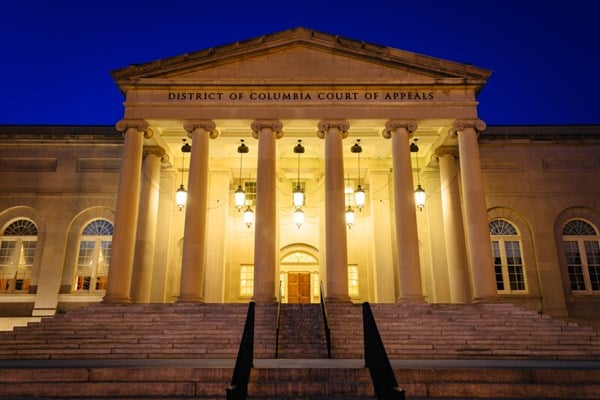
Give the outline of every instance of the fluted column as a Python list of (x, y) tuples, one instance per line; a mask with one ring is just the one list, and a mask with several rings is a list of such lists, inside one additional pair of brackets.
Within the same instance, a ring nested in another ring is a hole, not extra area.
[(452, 303), (468, 303), (470, 296), (469, 290), (468, 267), (460, 198), (458, 167), (455, 153), (458, 150), (454, 147), (441, 147), (435, 150), (439, 161), (442, 213), (449, 281), (451, 299)]
[(134, 256), (139, 205), (139, 198), (143, 150), (143, 144), (144, 134), (148, 127), (147, 123), (143, 120), (137, 120), (123, 119), (116, 124), (116, 129), (124, 134), (124, 146), (116, 201), (115, 216), (109, 272), (106, 292), (103, 301), (109, 303), (129, 303)]
[(343, 159), (342, 139), (346, 138), (350, 123), (344, 120), (321, 120), (318, 125), (318, 137), (325, 140), (325, 230), (327, 297), (327, 301), (344, 302), (349, 302), (348, 285), (347, 236), (345, 220), (344, 166)]
[(276, 139), (283, 137), (281, 121), (275, 120), (257, 120), (252, 122), (251, 127), (254, 137), (258, 139), (257, 179), (256, 196), (254, 267), (254, 289), (253, 300), (257, 302), (273, 302), (277, 301), (276, 292), (276, 269), (278, 261), (278, 245), (276, 187)]
[(483, 131), (486, 127), (483, 121), (476, 119), (456, 121), (449, 134), (458, 138), (461, 180), (463, 193), (463, 200), (464, 220), (469, 262), (471, 269), (473, 296), (474, 301), (488, 301), (497, 298), (487, 212), (484, 193), (477, 136), (478, 132)]
[(204, 294), (206, 242), (206, 227), (208, 200), (208, 172), (209, 150), (209, 138), (215, 138), (219, 135), (215, 128), (215, 123), (210, 120), (185, 121), (184, 127), (192, 141), (192, 146), (189, 171), (183, 245), (182, 267), (180, 293), (177, 302), (196, 302), (200, 303), (204, 301)]
[(143, 157), (141, 190), (135, 252), (134, 258), (133, 279), (131, 289), (131, 300), (136, 303), (148, 303), (150, 299), (151, 282), (154, 258), (154, 253), (156, 237), (158, 206), (160, 183), (161, 158), (165, 155), (165, 150), (158, 146), (148, 146), (143, 148), (144, 159)]
[(410, 153), (409, 139), (417, 128), (416, 122), (411, 120), (391, 120), (386, 123), (386, 127), (382, 134), (383, 137), (392, 139), (393, 179), (396, 237), (398, 275), (398, 302), (411, 301), (423, 301), (421, 282), (420, 262), (418, 242), (418, 234), (416, 216), (416, 210)]

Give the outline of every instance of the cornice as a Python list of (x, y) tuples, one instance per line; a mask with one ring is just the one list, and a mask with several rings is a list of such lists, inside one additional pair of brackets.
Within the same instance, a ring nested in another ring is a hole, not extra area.
[(233, 43), (140, 64), (133, 65), (123, 68), (114, 70), (110, 73), (120, 86), (127, 81), (161, 76), (191, 69), (200, 68), (205, 65), (213, 65), (233, 59), (238, 59), (243, 56), (255, 56), (273, 51), (288, 46), (304, 46), (320, 49), (342, 55), (357, 57), (387, 64), (400, 66), (435, 76), (451, 78), (461, 78), (475, 82), (485, 82), (491, 74), (490, 70), (456, 62), (424, 55), (317, 31), (301, 27), (287, 30)]

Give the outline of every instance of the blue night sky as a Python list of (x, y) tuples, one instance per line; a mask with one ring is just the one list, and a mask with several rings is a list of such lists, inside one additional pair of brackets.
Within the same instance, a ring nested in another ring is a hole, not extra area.
[(66, 1), (0, 0), (0, 124), (17, 124), (112, 125), (122, 117), (124, 99), (111, 78), (110, 71), (124, 67), (243, 40), (300, 26), (346, 37), (490, 69), (494, 72), (479, 97), (479, 115), (488, 125), (551, 124), (600, 124), (600, 26), (599, 19), (600, 3), (594, 0), (488, 0), (418, 1), (384, 0), (226, 1), (158, 1), (154, 0), (136, 1)]

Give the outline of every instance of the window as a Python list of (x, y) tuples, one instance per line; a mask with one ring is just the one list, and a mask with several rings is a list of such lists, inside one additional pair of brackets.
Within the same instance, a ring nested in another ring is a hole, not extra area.
[(28, 293), (33, 266), (38, 231), (36, 226), (32, 221), (25, 219), (21, 219), (13, 222), (6, 227), (0, 238), (0, 292), (5, 293)]
[(358, 273), (358, 265), (348, 265), (348, 293), (351, 298), (359, 298)]
[(107, 220), (99, 219), (91, 222), (83, 230), (79, 247), (75, 280), (74, 285), (74, 290), (78, 292), (92, 292), (106, 290), (109, 263), (110, 259), (112, 243), (113, 225)]
[(521, 292), (526, 291), (526, 287), (523, 262), (521, 251), (520, 236), (515, 226), (506, 220), (496, 219), (489, 222), (495, 276), (496, 280), (497, 291), (502, 293)]
[(256, 181), (245, 181), (244, 183), (245, 201), (246, 205), (251, 206), (255, 205), (256, 197)]
[(250, 297), (253, 295), (254, 277), (254, 265), (242, 265), (240, 271), (240, 296), (245, 297)]
[(577, 219), (567, 222), (562, 230), (564, 248), (571, 291), (586, 293), (600, 292), (600, 237), (597, 231), (592, 225), (585, 221)]

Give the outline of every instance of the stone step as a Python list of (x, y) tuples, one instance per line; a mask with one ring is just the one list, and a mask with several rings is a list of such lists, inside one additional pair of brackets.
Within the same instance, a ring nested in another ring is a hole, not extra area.
[[(0, 399), (24, 398), (65, 399), (77, 398), (98, 399), (151, 399), (224, 398), (234, 369), (227, 367), (212, 367), (208, 368), (167, 366), (141, 367), (58, 367), (38, 367), (19, 368), (5, 367), (0, 370)], [(547, 368), (480, 368), (462, 367), (454, 368), (445, 366), (440, 368), (395, 368), (394, 372), (400, 388), (404, 388), (408, 399), (540, 399), (545, 398), (568, 399), (597, 399), (600, 392), (600, 369)], [(252, 369), (248, 389), (249, 399), (372, 399), (374, 391), (367, 369), (360, 367), (349, 368), (323, 367), (293, 368), (264, 367)]]

